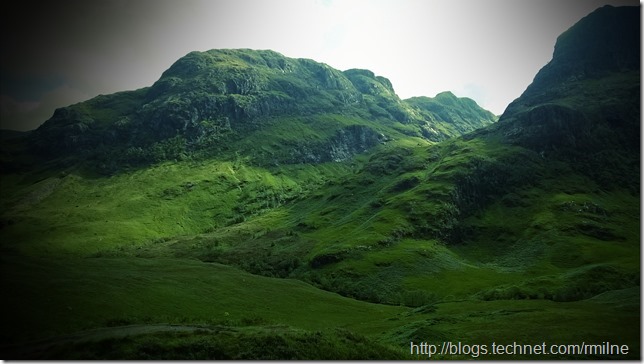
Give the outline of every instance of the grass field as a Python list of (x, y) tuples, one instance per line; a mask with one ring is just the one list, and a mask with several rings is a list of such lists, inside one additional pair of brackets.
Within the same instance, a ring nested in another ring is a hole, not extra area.
[[(504, 142), (498, 133), (487, 131), (434, 144), (404, 134), (405, 125), (379, 126), (371, 131), (390, 135), (366, 152), (326, 163), (285, 163), (296, 153), (319, 153), (325, 142), (347, 136), (333, 130), (367, 126), (366, 121), (342, 116), (318, 115), (302, 119), (269, 120), (257, 131), (230, 142), (235, 146), (216, 159), (189, 157), (142, 166), (124, 165), (105, 176), (90, 165), (61, 160), (3, 174), (0, 220), (1, 290), (8, 293), (3, 301), (3, 354), (10, 359), (421, 359), (410, 352), (410, 343), (513, 344), (628, 344), (629, 355), (621, 357), (592, 353), (525, 356), (532, 359), (640, 358), (640, 204), (635, 172), (611, 167), (600, 173), (581, 163)], [(460, 352), (434, 356), (446, 359), (492, 358)]]
[[(241, 161), (182, 162), (161, 164), (108, 177), (86, 175), (81, 169), (9, 176), (3, 180), (2, 270), (3, 310), (3, 352), (7, 358), (175, 358), (417, 359), (409, 351), (410, 342), (485, 344), (564, 344), (609, 342), (630, 345), (629, 358), (639, 358), (639, 255), (639, 213), (628, 191), (602, 191), (589, 180), (574, 173), (550, 176), (548, 170), (535, 168), (533, 173), (541, 173), (540, 183), (511, 182), (509, 190), (491, 198), (471, 197), (472, 212), (448, 215), (459, 208), (449, 203), (476, 155), (487, 155), (491, 164), (476, 168), (493, 168), (501, 176), (510, 150), (494, 143), (464, 144), (456, 141), (432, 148), (403, 141), (379, 147), (370, 157), (361, 156), (345, 163), (260, 168)], [(442, 231), (464, 231), (459, 243), (444, 244)], [(597, 355), (558, 355), (550, 358), (605, 358)], [(471, 355), (442, 355), (447, 359), (470, 359)]]
[[(18, 259), (14, 256), (2, 256), (3, 292), (11, 292), (3, 300), (4, 311), (13, 313), (3, 316), (3, 327), (13, 328), (3, 333), (3, 351), (8, 358), (31, 347), (42, 350), (39, 357), (78, 358), (143, 358), (145, 352), (140, 346), (158, 348), (147, 353), (153, 357), (185, 358), (180, 351), (161, 350), (167, 340), (178, 348), (191, 348), (197, 343), (209, 343), (210, 349), (191, 353), (202, 359), (218, 353), (224, 358), (244, 358), (243, 351), (235, 352), (245, 341), (251, 358), (282, 357), (291, 351), (294, 358), (384, 358), (413, 359), (408, 350), (410, 341), (439, 343), (445, 341), (479, 344), (522, 342), (528, 344), (594, 342), (611, 341), (637, 348), (638, 328), (630, 322), (639, 315), (639, 292), (632, 290), (617, 291), (590, 300), (562, 303), (540, 300), (455, 301), (438, 303), (415, 309), (361, 302), (321, 290), (299, 281), (255, 276), (226, 266), (179, 259), (111, 258), (75, 258), (56, 262), (40, 259)], [(282, 353), (262, 350), (268, 339), (285, 341)], [(153, 327), (167, 325), (159, 330), (131, 330), (132, 326)], [(316, 350), (319, 343), (328, 346), (329, 351), (321, 356)], [(99, 335), (91, 329), (114, 327)], [(176, 326), (191, 326), (193, 330), (178, 330)], [(567, 328), (571, 323), (576, 326), (573, 334)], [(312, 342), (302, 341), (303, 337), (314, 338)]]

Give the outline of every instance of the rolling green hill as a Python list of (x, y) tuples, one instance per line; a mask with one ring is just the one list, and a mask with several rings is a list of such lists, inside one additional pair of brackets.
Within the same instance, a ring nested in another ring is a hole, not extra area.
[[(271, 51), (231, 50), (192, 52), (176, 62), (149, 88), (103, 96), (59, 110), (36, 131), (3, 135), (0, 237), (3, 300), (3, 355), (12, 359), (410, 359), (410, 342), (481, 344), (628, 344), (628, 359), (640, 359), (640, 71), (639, 8), (600, 7), (559, 37), (552, 60), (536, 75), (533, 84), (498, 119), (471, 100), (445, 92), (434, 96), (399, 100), (389, 80), (366, 70), (339, 71), (311, 60), (291, 59)], [(547, 359), (606, 359), (618, 356), (587, 354), (549, 355)], [(441, 354), (437, 359), (510, 358), (505, 356)], [(544, 358), (527, 355), (512, 359)]]

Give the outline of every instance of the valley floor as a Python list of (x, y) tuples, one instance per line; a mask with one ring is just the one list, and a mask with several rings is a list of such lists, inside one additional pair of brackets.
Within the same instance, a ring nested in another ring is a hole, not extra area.
[[(601, 344), (606, 342), (628, 346), (629, 352), (623, 356), (577, 354), (566, 355), (528, 356), (541, 359), (624, 358), (639, 358), (639, 327), (632, 322), (639, 319), (639, 291), (634, 289), (612, 291), (587, 300), (572, 302), (554, 302), (546, 300), (515, 300), (442, 302), (417, 308), (366, 303), (323, 291), (300, 281), (256, 276), (227, 266), (182, 259), (107, 258), (81, 258), (41, 259), (2, 255), (2, 291), (11, 293), (3, 299), (2, 326), (11, 330), (3, 330), (1, 351), (4, 358), (55, 359), (144, 359), (148, 358), (197, 359), (263, 359), (280, 358), (303, 359), (408, 359), (425, 358), (410, 343), (425, 343), (433, 345), (473, 345), (491, 350), (492, 345), (526, 345)], [(525, 356), (482, 355), (471, 351), (459, 353), (432, 353), (439, 359), (500, 358), (517, 359)]]

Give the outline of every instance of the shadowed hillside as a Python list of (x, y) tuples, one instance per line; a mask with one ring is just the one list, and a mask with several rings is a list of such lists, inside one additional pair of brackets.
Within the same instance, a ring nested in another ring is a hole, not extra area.
[[(449, 93), (400, 100), (388, 79), (359, 68), (342, 72), (310, 60), (288, 58), (272, 51), (220, 50), (190, 53), (176, 62), (149, 88), (103, 96), (61, 109), (39, 129), (25, 134), (3, 133), (0, 232), (2, 291), (10, 293), (4, 303), (2, 353), (14, 359), (415, 359), (409, 342), (481, 345), (502, 344), (620, 344), (630, 348), (626, 357), (598, 352), (544, 354), (547, 359), (640, 359), (640, 8), (607, 6), (594, 11), (558, 37), (552, 59), (499, 119), (470, 100)], [(437, 359), (536, 359), (536, 355), (500, 356), (489, 352), (432, 355)]]

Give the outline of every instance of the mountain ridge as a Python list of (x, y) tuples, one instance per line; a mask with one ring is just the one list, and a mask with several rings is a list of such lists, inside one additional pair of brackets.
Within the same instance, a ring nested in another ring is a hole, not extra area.
[[(243, 358), (261, 358), (268, 346), (272, 358), (347, 358), (346, 346), (380, 344), (373, 356), (409, 358), (409, 342), (460, 340), (464, 343), (506, 342), (610, 342), (629, 346), (628, 357), (598, 354), (549, 356), (558, 359), (640, 359), (641, 261), (639, 68), (627, 67), (604, 51), (589, 65), (587, 57), (570, 57), (566, 47), (593, 48), (595, 28), (608, 29), (612, 40), (638, 22), (639, 8), (618, 9), (607, 7), (573, 26), (556, 46), (557, 50), (532, 83), (501, 116), (502, 120), (463, 134), (434, 120), (468, 126), (468, 101), (447, 93), (399, 101), (385, 80), (366, 70), (334, 71), (312, 61), (289, 61), (270, 53), (231, 51), (193, 54), (161, 79), (155, 87), (103, 97), (63, 110), (47, 128), (60, 129), (61, 142), (72, 148), (40, 165), (13, 158), (27, 153), (21, 137), (7, 136), (1, 160), (14, 163), (12, 171), (3, 170), (0, 222), (1, 289), (9, 294), (3, 321), (5, 343), (28, 355), (35, 339), (54, 338), (84, 330), (125, 325), (204, 325), (218, 335), (161, 333), (56, 347), (38, 352), (39, 358), (70, 356), (76, 358), (227, 358), (249, 343)], [(103, 144), (104, 153), (69, 155), (80, 142), (89, 143), (122, 136), (139, 144)], [(317, 112), (287, 108), (294, 100), (316, 102)], [(224, 62), (231, 77), (208, 74), (214, 62)], [(108, 173), (99, 173), (78, 162), (83, 159), (91, 166), (105, 164)], [(626, 42), (612, 45), (617, 54), (635, 54), (620, 48), (632, 46)], [(627, 25), (612, 27), (616, 13)], [(468, 359), (472, 356), (434, 356), (439, 359)], [(217, 120), (213, 109), (230, 111)], [(290, 67), (309, 82), (285, 72)], [(265, 110), (286, 112), (264, 118)], [(328, 355), (312, 350), (322, 343)], [(431, 136), (455, 135), (437, 142)], [(191, 149), (194, 142), (212, 149)], [(117, 123), (121, 130), (100, 129)]]
[[(85, 154), (87, 158), (119, 160), (121, 164), (151, 162), (203, 153), (215, 155), (227, 144), (234, 145), (256, 131), (269, 127), (278, 118), (305, 118), (326, 115), (342, 115), (351, 124), (359, 124), (388, 139), (397, 138), (402, 134), (432, 141), (442, 140), (494, 122), (496, 118), (468, 99), (451, 98), (449, 106), (435, 101), (432, 106), (452, 112), (464, 102), (468, 104), (468, 121), (448, 115), (442, 116), (429, 107), (419, 108), (400, 99), (395, 93), (390, 81), (367, 70), (349, 70), (342, 72), (312, 60), (287, 58), (277, 52), (242, 49), (224, 49), (189, 53), (170, 66), (154, 84), (147, 88), (101, 96), (56, 111), (53, 116), (33, 133), (31, 144), (44, 155), (70, 155)], [(328, 128), (321, 124), (308, 124), (313, 128)], [(334, 133), (323, 132), (331, 139)], [(364, 148), (345, 147), (357, 151)], [(377, 144), (369, 142), (367, 149)]]

